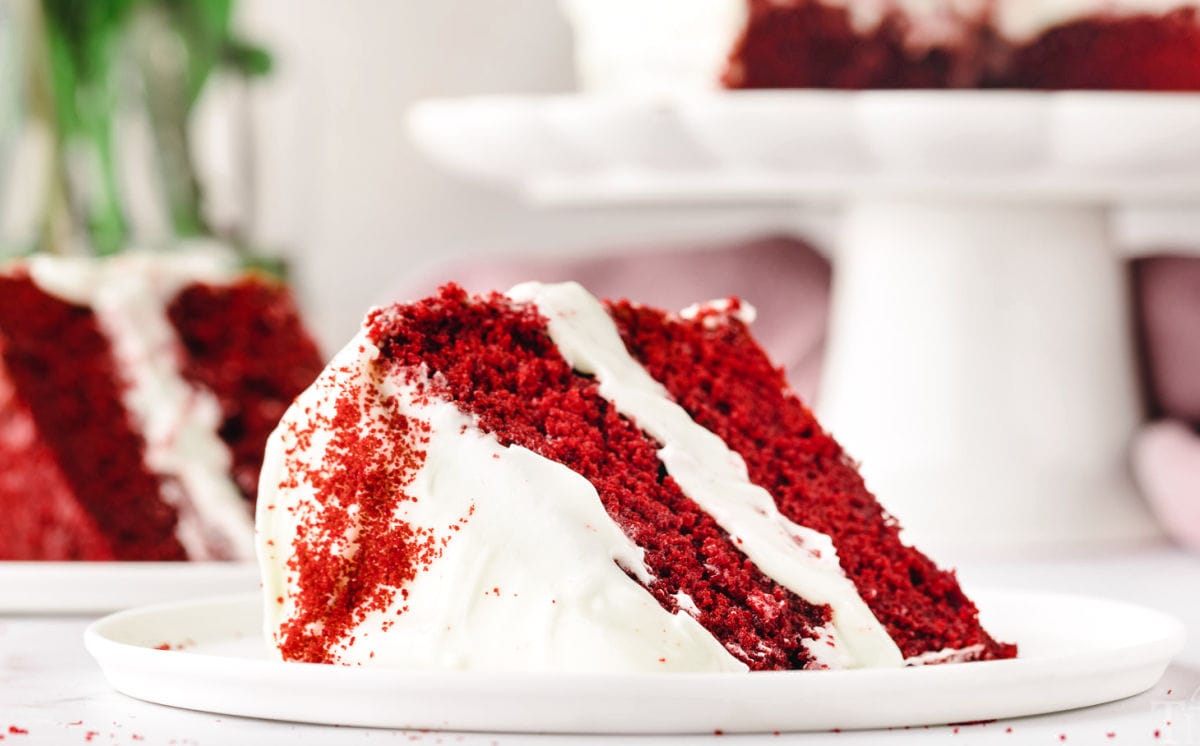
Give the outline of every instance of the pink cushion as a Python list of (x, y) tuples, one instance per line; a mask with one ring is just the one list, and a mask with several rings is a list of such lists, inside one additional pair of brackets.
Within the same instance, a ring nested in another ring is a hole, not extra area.
[(1200, 257), (1160, 256), (1137, 261), (1134, 268), (1143, 345), (1154, 413), (1200, 423)]
[(1135, 473), (1144, 493), (1165, 531), (1178, 542), (1193, 549), (1200, 550), (1200, 438), (1192, 428), (1177, 421), (1162, 421), (1147, 426), (1139, 435), (1134, 445), (1133, 458)]

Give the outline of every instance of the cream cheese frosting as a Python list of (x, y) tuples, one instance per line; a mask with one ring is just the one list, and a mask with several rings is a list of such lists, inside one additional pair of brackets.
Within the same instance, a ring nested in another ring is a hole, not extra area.
[(124, 385), (123, 401), (146, 445), (145, 466), (163, 480), (163, 497), (178, 513), (177, 537), (191, 559), (229, 558), (248, 559), (253, 558), (253, 524), (246, 503), (230, 476), (232, 456), (218, 433), (223, 415), (214, 395), (187, 382), (180, 373), (177, 336), (166, 314), (167, 306), (186, 285), (196, 282), (223, 284), (236, 277), (237, 263), (233, 253), (219, 250), (198, 250), (173, 253), (131, 252), (108, 258), (37, 255), (24, 261), (32, 279), (45, 292), (69, 302), (91, 308), (111, 344)]
[[(371, 611), (336, 647), (336, 662), (402, 667), (408, 669), (611, 671), (745, 671), (747, 666), (736, 659), (692, 617), (686, 604), (678, 614), (665, 611), (626, 571), (645, 583), (652, 579), (643, 562), (643, 552), (611, 521), (592, 483), (566, 467), (519, 447), (506, 447), (482, 432), (450, 401), (424, 402), (411, 385), (371, 373), (378, 351), (361, 331), (299, 400), (286, 421), (270, 438), (261, 481), (258, 514), (258, 547), (264, 587), (267, 639), (277, 638), (282, 623), (294, 612), (297, 575), (286, 566), (295, 535), (312, 513), (321, 509), (310, 484), (303, 481), (281, 489), (288, 476), (323, 461), (329, 444), (328, 434), (316, 433), (310, 442), (301, 443), (297, 436), (310, 423), (331, 414), (346, 391), (345, 376), (353, 377), (367, 404), (389, 398), (400, 411), (429, 424), (424, 462), (405, 491), (412, 499), (398, 502), (396, 519), (443, 536), (451, 533), (438, 559), (421, 571), (387, 609)], [(333, 549), (351, 554), (356, 550), (352, 540)]]

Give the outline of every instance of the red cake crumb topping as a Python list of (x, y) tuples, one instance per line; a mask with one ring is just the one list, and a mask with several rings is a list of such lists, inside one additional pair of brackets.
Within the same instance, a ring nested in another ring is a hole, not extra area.
[[(289, 478), (280, 488), (295, 488), (301, 481), (311, 485), (320, 508), (302, 513), (287, 569), (299, 578), (294, 598), (295, 611), (282, 626), (280, 648), (285, 659), (312, 662), (333, 662), (336, 648), (353, 646), (355, 638), (341, 642), (369, 613), (386, 610), (412, 579), (438, 557), (450, 537), (394, 520), (397, 503), (414, 499), (404, 492), (426, 457), (421, 445), (428, 442), (429, 424), (400, 414), (393, 399), (370, 401), (360, 385), (344, 382), (331, 416), (311, 411), (311, 423), (303, 430), (293, 423), (291, 432), (298, 444), (290, 453)], [(323, 465), (309, 465), (296, 456), (309, 447), (313, 434), (322, 431), (333, 433)]]
[(745, 460), (751, 480), (771, 492), (786, 518), (831, 536), (837, 549), (842, 568), (906, 657), (948, 648), (960, 649), (981, 643), (984, 658), (1014, 657), (1015, 646), (995, 642), (979, 625), (976, 607), (962, 592), (952, 573), (940, 570), (925, 555), (900, 543), (898, 525), (870, 494), (849, 457), (788, 388), (781, 370), (775, 369), (741, 322), (731, 317), (719, 325), (666, 317), (661, 312), (623, 302), (608, 306), (629, 351), (697, 422), (718, 435)]
[(229, 447), (234, 460), (232, 478), (249, 501), (254, 501), (266, 440), (294, 398), (312, 382), (323, 368), (323, 358), (304, 328), (292, 298), (285, 287), (262, 278), (248, 278), (227, 286), (194, 284), (184, 289), (166, 310), (182, 346), (181, 373), (184, 378), (216, 395), (224, 417), (218, 434)]
[(647, 588), (664, 610), (677, 611), (676, 593), (687, 593), (699, 610), (698, 619), (733, 655), (754, 670), (800, 668), (812, 660), (801, 642), (829, 620), (829, 607), (812, 605), (767, 578), (740, 552), (714, 520), (683, 493), (657, 458), (658, 444), (616, 411), (599, 393), (595, 380), (575, 373), (548, 339), (545, 321), (531, 305), (515, 305), (498, 294), (475, 300), (457, 286), (448, 286), (436, 297), (420, 303), (378, 310), (368, 319), (369, 335), (382, 351), (381, 366), (392, 375), (408, 375), (426, 365), (431, 395), (448, 398), (474, 417), (481, 430), (495, 435), (503, 445), (520, 445), (581, 474), (595, 486), (607, 511), (634, 542), (644, 549), (646, 564), (655, 578)]
[[(8, 462), (0, 481), (0, 508), (6, 516), (0, 524), (0, 559), (183, 560), (186, 554), (175, 537), (176, 512), (160, 498), (160, 480), (143, 466), (144, 442), (129, 420), (123, 404), (117, 367), (109, 344), (90, 309), (63, 301), (42, 291), (27, 275), (0, 276), (0, 378), (7, 378), (7, 397), (0, 398), (0, 427), (19, 428), (22, 438), (8, 438), (0, 456), (28, 455)], [(30, 494), (45, 498), (30, 502)]]

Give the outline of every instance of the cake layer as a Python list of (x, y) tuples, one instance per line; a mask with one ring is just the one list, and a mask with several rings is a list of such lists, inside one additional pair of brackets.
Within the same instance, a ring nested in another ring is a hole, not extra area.
[[(577, 285), (516, 287), (509, 297), (470, 298), (453, 286), (427, 301), (372, 312), (362, 334), (289, 412), (270, 441), (259, 501), (259, 550), (266, 591), (267, 630), (285, 659), (424, 667), (595, 670), (725, 670), (730, 662), (752, 670), (893, 665), (1014, 654), (986, 637), (952, 578), (923, 559), (942, 595), (912, 591), (924, 582), (911, 576), (900, 602), (911, 602), (918, 627), (933, 617), (945, 633), (892, 638), (905, 627), (872, 611), (891, 608), (859, 592), (871, 579), (878, 594), (885, 584), (868, 572), (847, 572), (893, 549), (866, 547), (864, 560), (842, 558), (843, 548), (800, 513), (781, 510), (785, 503), (721, 437), (695, 420), (629, 355), (612, 317)], [(543, 656), (548, 640), (597, 633), (606, 625), (617, 652)], [(900, 553), (894, 527), (866, 492), (840, 495), (860, 512), (874, 511)], [(581, 607), (570, 589), (580, 582), (594, 601)], [(776, 371), (751, 384), (781, 387)], [(956, 636), (946, 618), (974, 627)], [(713, 312), (700, 312), (700, 326), (714, 322)], [(958, 607), (930, 611), (926, 606), (958, 603)], [(854, 551), (853, 530), (841, 536)], [(709, 377), (719, 362), (705, 360)]]
[(745, 460), (751, 480), (771, 492), (785, 517), (831, 536), (842, 568), (908, 660), (922, 662), (953, 655), (983, 658), (1012, 657), (1016, 648), (994, 641), (980, 626), (976, 609), (950, 573), (942, 570), (921, 553), (901, 543), (899, 526), (870, 494), (849, 457), (790, 390), (780, 370), (775, 369), (750, 336), (745, 324), (727, 310), (711, 309), (690, 319), (665, 316), (660, 312), (623, 302), (610, 306), (611, 313), (630, 352), (696, 422), (715, 433)]
[[(28, 406), (21, 400), (5, 363), (6, 344), (0, 333), (0, 462), (11, 466), (0, 470), (0, 509), (6, 518), (0, 522), (0, 560), (40, 557), (52, 560), (115, 560), (112, 542), (102, 534), (91, 517), (78, 502), (49, 445), (39, 437), (38, 427)], [(29, 495), (38, 495), (38, 500), (30, 500)]]
[[(1049, 29), (1012, 51), (1006, 69), (988, 81), (989, 85), (1018, 88), (1063, 89), (1106, 89), (1160, 91), (1200, 91), (1200, 7), (1189, 5), (1164, 13), (1120, 14), (1070, 21)], [(1157, 3), (1147, 3), (1151, 9)]]
[(252, 504), (255, 500), (265, 444), (269, 435), (297, 394), (314, 381), (324, 366), (324, 359), (304, 328), (298, 311), (286, 287), (266, 277), (246, 276), (227, 284), (191, 283), (180, 291), (168, 304), (166, 312), (178, 340), (180, 357), (179, 372), (196, 389), (211, 392), (219, 405), (222, 417), (217, 433), (232, 455), (232, 476), (243, 497)]

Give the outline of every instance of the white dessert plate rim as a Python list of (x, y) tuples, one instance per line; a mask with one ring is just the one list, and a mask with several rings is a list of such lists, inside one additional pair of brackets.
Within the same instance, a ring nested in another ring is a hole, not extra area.
[(643, 673), (639, 674), (419, 672), (270, 661), (260, 627), (261, 611), (259, 594), (242, 594), (137, 608), (105, 617), (87, 628), (84, 642), (115, 689), (134, 698), (187, 709), (274, 720), (373, 727), (502, 732), (612, 733), (727, 733), (897, 727), (966, 722), (1042, 714), (1115, 701), (1146, 691), (1157, 682), (1185, 640), (1183, 623), (1156, 610), (1108, 599), (1024, 591), (975, 591), (986, 624), (1002, 639), (1012, 639), (1029, 651), (1018, 659), (885, 670), (751, 673)]
[(105, 613), (136, 606), (251, 590), (259, 586), (257, 564), (252, 561), (202, 561), (158, 562), (106, 561), (0, 561), (0, 586), (6, 590), (0, 597), (0, 613), (17, 614), (62, 613)]

